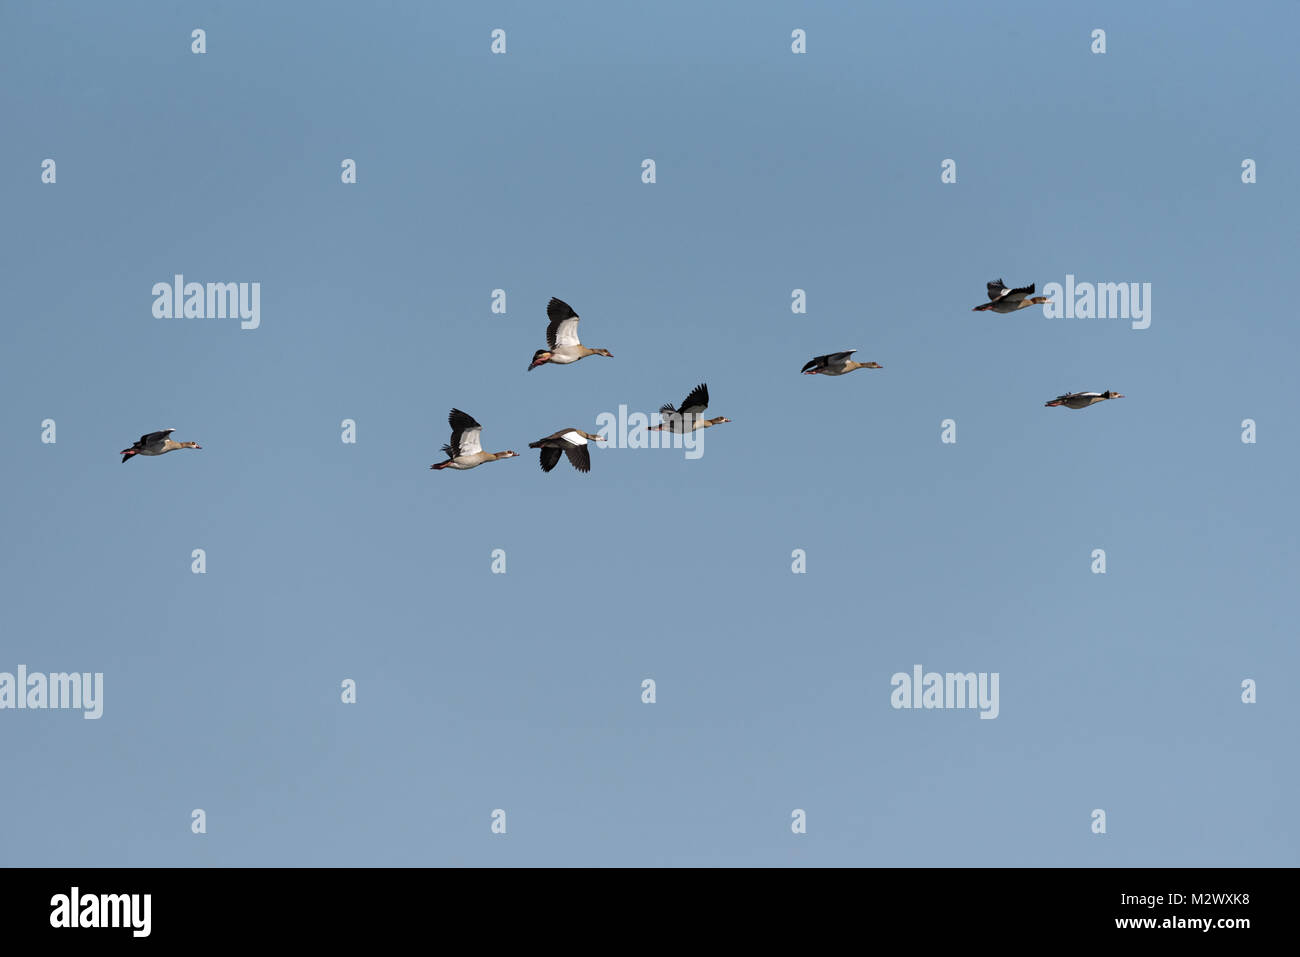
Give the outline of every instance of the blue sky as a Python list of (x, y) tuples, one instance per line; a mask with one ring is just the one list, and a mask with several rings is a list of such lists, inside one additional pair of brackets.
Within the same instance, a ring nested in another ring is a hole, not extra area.
[[(1180, 5), (592, 4), (6, 5), (0, 11), (4, 316), (0, 332), (5, 608), (0, 670), (104, 672), (104, 713), (0, 710), (6, 865), (1297, 865), (1296, 439), (1290, 282), (1297, 222), (1295, 5), (1261, 4), (1244, 11)], [(540, 472), (527, 442), (626, 406), (649, 413), (704, 380), (724, 425), (710, 431), (698, 461), (673, 450), (594, 449), (592, 473)], [(1060, 283), (1150, 282), (1152, 323), (971, 312), (989, 281)], [(196, 282), (261, 282), (261, 325), (153, 317), (151, 287), (179, 273)], [(1000, 674), (1000, 712), (892, 709), (890, 678), (914, 667)], [(526, 372), (554, 295), (582, 314), (582, 340), (616, 356)], [(525, 453), (466, 473), (432, 472), (453, 405), (483, 422), (485, 447)], [(811, 356), (850, 347), (885, 367), (835, 379), (797, 374)], [(204, 449), (122, 464), (116, 451), (165, 426)], [(1042, 406), (1059, 392), (1112, 389), (1127, 396), (1081, 412)], [(493, 28), (507, 30), (507, 54), (488, 52)], [(807, 314), (791, 314), (791, 290), (807, 290)], [(343, 158), (357, 161), (357, 184), (339, 182)], [(807, 54), (790, 52), (792, 29), (807, 30)], [(357, 681), (357, 704), (339, 701), (343, 678)], [(1258, 681), (1258, 703), (1241, 703), (1242, 680)], [(494, 288), (507, 290), (506, 315), (489, 311)], [(192, 29), (206, 30), (207, 53), (190, 53)], [(207, 834), (191, 834), (192, 809), (206, 811)]]

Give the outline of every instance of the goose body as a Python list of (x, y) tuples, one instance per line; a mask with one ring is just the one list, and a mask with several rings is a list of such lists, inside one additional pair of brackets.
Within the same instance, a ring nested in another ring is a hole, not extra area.
[(884, 368), (874, 361), (862, 363), (849, 358), (858, 350), (854, 349), (815, 357), (803, 366), (801, 373), (806, 374), (820, 374), (832, 376), (838, 376), (861, 368), (872, 369), (879, 369)]
[(547, 308), (548, 322), (547, 333), (548, 349), (540, 349), (535, 352), (528, 369), (532, 369), (547, 363), (569, 364), (591, 355), (613, 356), (608, 350), (601, 348), (588, 348), (580, 343), (577, 328), (580, 317), (567, 303), (557, 298), (551, 298)]
[(1062, 406), (1072, 409), (1082, 409), (1108, 399), (1124, 398), (1122, 394), (1108, 390), (1102, 393), (1092, 392), (1080, 392), (1061, 395), (1045, 403), (1045, 407), (1053, 407)]
[(121, 451), (123, 464), (135, 455), (156, 456), (175, 450), (185, 448), (202, 449), (196, 442), (176, 442), (170, 439), (170, 434), (176, 430), (170, 428), (163, 430), (144, 434), (129, 448)]
[(670, 404), (663, 405), (660, 410), (661, 420), (659, 425), (650, 427), (649, 431), (666, 431), (682, 433), (691, 432), (732, 421), (724, 416), (706, 420), (702, 415), (709, 402), (708, 384), (702, 383), (694, 388), (683, 401), (679, 409)]
[(449, 468), (457, 470), (465, 470), (474, 468), (483, 463), (517, 456), (519, 454), (509, 450), (496, 453), (484, 452), (481, 445), (481, 426), (473, 417), (458, 409), (454, 408), (449, 412), (448, 421), (452, 431), (451, 442), (441, 448), (448, 457), (446, 461), (429, 466), (433, 469), (438, 470)]
[(1032, 297), (1036, 284), (1013, 289), (1008, 287), (1000, 280), (987, 283), (987, 291), (989, 302), (973, 307), (973, 311), (983, 311), (990, 310), (1002, 314), (1013, 312), (1027, 307), (1049, 303), (1050, 299), (1046, 297)]
[(562, 454), (567, 456), (572, 466), (580, 472), (586, 473), (590, 471), (590, 459), (588, 443), (592, 441), (605, 441), (600, 435), (588, 433), (580, 429), (566, 428), (531, 443), (528, 447), (540, 449), (540, 465), (543, 472), (549, 472), (554, 468)]

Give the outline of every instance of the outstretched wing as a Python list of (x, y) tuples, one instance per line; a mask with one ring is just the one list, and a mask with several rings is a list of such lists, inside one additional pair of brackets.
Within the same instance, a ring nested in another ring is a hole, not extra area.
[(564, 451), (573, 467), (580, 472), (586, 473), (590, 471), (590, 460), (589, 447), (586, 445), (567, 447)]
[(700, 414), (707, 408), (709, 401), (708, 388), (706, 384), (701, 383), (690, 392), (678, 410), (683, 416), (691, 416)]
[(575, 346), (580, 344), (577, 331), (579, 316), (568, 304), (556, 298), (551, 298), (547, 308), (548, 321), (547, 338), (549, 347), (553, 350), (561, 346)]
[(1002, 279), (987, 283), (987, 293), (990, 300), (995, 301), (1002, 297), (1008, 290)]
[(138, 445), (146, 446), (151, 443), (164, 441), (176, 429), (170, 428), (168, 429), (153, 432), (142, 435), (139, 441)]
[(837, 367), (842, 366), (849, 357), (857, 351), (857, 349), (834, 353), (819, 357), (805, 366), (803, 371), (807, 371), (811, 368), (821, 369), (825, 368), (830, 369)]
[(450, 447), (453, 451), (450, 456), (454, 458), (463, 455), (473, 454), (481, 451), (481, 444), (480, 440), (481, 426), (473, 417), (458, 409), (453, 408), (449, 414), (448, 421), (452, 431)]
[(552, 470), (559, 461), (561, 454), (560, 448), (556, 447), (542, 447), (540, 454), (540, 465), (543, 472), (548, 472)]

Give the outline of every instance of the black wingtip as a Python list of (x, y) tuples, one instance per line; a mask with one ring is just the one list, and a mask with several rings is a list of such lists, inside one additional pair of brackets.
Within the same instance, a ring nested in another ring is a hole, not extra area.
[(448, 418), (448, 424), (454, 431), (482, 427), (472, 416), (457, 408), (452, 408), (449, 413)]
[(547, 314), (549, 319), (554, 320), (561, 320), (578, 316), (574, 309), (566, 302), (552, 296), (547, 307)]

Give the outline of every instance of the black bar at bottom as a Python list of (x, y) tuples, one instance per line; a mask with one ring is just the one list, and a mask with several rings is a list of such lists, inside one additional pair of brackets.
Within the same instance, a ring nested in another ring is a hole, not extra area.
[(860, 940), (882, 941), (905, 931), (929, 943), (1097, 939), (1187, 943), (1198, 938), (1229, 946), (1259, 932), (1284, 935), (1289, 920), (1281, 914), (1296, 872), (1276, 869), (699, 869), (559, 869), (10, 869), (0, 869), (0, 922), (7, 944), (35, 938), (47, 943), (163, 942), (238, 942), (282, 939), (329, 945), (394, 942), (431, 929), (450, 944), (463, 931), (489, 935), (494, 947), (516, 938), (539, 945), (557, 933), (572, 941), (682, 942), (664, 933), (695, 930), (734, 943), (752, 940), (770, 945), (784, 934), (808, 944), (844, 929)]

